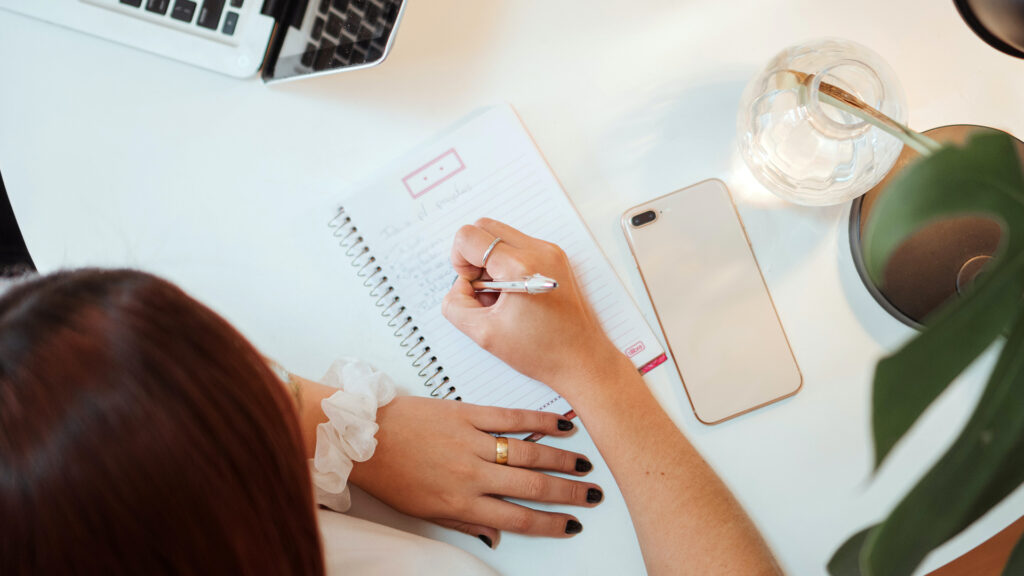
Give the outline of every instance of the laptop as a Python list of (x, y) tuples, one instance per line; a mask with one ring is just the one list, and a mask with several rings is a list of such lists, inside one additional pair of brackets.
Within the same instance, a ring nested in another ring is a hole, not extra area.
[(387, 57), (406, 4), (406, 0), (0, 0), (0, 8), (36, 18), (235, 77), (244, 78), (260, 73), (266, 83), (376, 66)]
[(4, 279), (21, 276), (36, 269), (28, 252), (4, 186), (2, 175), (0, 175), (0, 292), (3, 292)]

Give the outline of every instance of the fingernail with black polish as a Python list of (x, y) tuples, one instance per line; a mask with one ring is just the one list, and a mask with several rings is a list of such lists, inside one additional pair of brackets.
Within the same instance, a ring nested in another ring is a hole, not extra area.
[(603, 498), (603, 493), (599, 490), (594, 488), (590, 488), (587, 492), (587, 497), (586, 499), (588, 503), (596, 503), (600, 502)]
[(568, 431), (574, 429), (574, 424), (570, 420), (564, 419), (559, 419), (557, 425), (558, 429), (561, 431)]
[(488, 548), (493, 548), (493, 544), (492, 540), (488, 536), (482, 534), (477, 536)]
[(588, 472), (593, 468), (592, 464), (588, 460), (581, 458), (577, 458), (575, 466), (575, 471), (583, 473)]
[(566, 534), (577, 534), (581, 532), (583, 527), (581, 523), (575, 520), (568, 520), (566, 524), (565, 531)]

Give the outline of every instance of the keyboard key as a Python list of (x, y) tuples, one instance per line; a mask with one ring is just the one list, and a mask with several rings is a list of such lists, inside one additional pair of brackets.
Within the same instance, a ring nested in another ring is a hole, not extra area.
[(350, 38), (354, 39), (357, 37), (361, 23), (361, 18), (356, 14), (350, 13), (348, 18), (345, 22), (343, 28), (345, 32)]
[(344, 42), (340, 45), (339, 45), (336, 51), (336, 55), (339, 61), (343, 64), (348, 64), (352, 54), (354, 45), (350, 42)]
[(328, 41), (324, 41), (321, 46), (314, 63), (314, 69), (319, 71), (326, 69), (330, 66), (336, 46), (332, 43)]
[(186, 22), (191, 22), (196, 8), (196, 2), (189, 0), (176, 0), (175, 4), (171, 13), (171, 17), (178, 20)]
[(311, 31), (311, 39), (318, 42), (321, 37), (324, 27), (325, 22), (323, 18), (318, 17), (315, 21)]
[(355, 65), (363, 63), (365, 60), (365, 52), (360, 51), (358, 45), (354, 45), (354, 48), (348, 62), (349, 65)]
[(350, 0), (332, 0), (332, 3), (335, 9), (342, 13), (343, 13), (347, 10)]
[(323, 14), (327, 14), (326, 13), (329, 8), (330, 4), (330, 0), (320, 0), (319, 6), (318, 7), (318, 11)]
[(336, 38), (340, 35), (342, 28), (342, 20), (336, 15), (332, 13), (327, 20), (326, 29), (328, 35)]
[(357, 35), (357, 40), (360, 41), (368, 40), (373, 38), (376, 36), (375, 31), (376, 33), (375, 27), (373, 28), (367, 27), (366, 25), (362, 25)]
[(197, 25), (212, 30), (216, 30), (220, 22), (221, 15), (224, 8), (225, 0), (205, 0), (200, 10)]
[(237, 25), (239, 14), (235, 12), (228, 12), (225, 18), (224, 23), (222, 27), (222, 33), (230, 36), (234, 34)]
[(350, 5), (361, 11), (364, 10), (367, 4), (367, 0), (352, 0)]
[(375, 4), (371, 4), (366, 7), (364, 14), (364, 19), (368, 25), (372, 25), (380, 14), (380, 10)]
[(120, 0), (120, 3), (123, 4), (138, 8), (142, 5), (142, 0)]
[(243, 0), (230, 0), (230, 6), (234, 8), (242, 8), (243, 6)]
[(366, 61), (371, 62), (379, 60), (383, 54), (383, 49), (378, 46), (374, 42), (371, 46), (366, 55)]
[(306, 48), (301, 58), (302, 65), (308, 68), (312, 67), (315, 59), (316, 53), (317, 48), (315, 44), (309, 43)]
[(157, 14), (165, 15), (168, 9), (170, 4), (170, 0), (148, 0), (146, 6), (146, 10), (152, 12), (159, 13)]

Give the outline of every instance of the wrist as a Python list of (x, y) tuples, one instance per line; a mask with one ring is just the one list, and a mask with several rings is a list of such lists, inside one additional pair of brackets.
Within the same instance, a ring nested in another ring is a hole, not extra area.
[(643, 383), (636, 368), (629, 359), (609, 342), (607, 347), (601, 350), (596, 350), (595, 354), (558, 377), (552, 387), (560, 394), (578, 411), (578, 406), (622, 393), (627, 393), (635, 386), (636, 382)]
[(301, 433), (306, 450), (306, 458), (313, 458), (316, 452), (317, 434), (318, 425), (329, 421), (322, 407), (322, 402), (339, 390), (314, 382), (291, 373), (288, 383), (296, 401), (298, 421)]

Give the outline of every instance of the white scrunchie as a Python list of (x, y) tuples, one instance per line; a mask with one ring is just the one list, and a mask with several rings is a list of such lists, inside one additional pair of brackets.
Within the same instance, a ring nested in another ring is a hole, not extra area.
[(366, 461), (373, 455), (377, 442), (374, 436), (379, 428), (375, 420), (377, 409), (389, 403), (395, 396), (395, 388), (391, 379), (371, 365), (353, 358), (343, 358), (335, 361), (322, 379), (320, 383), (340, 389), (320, 404), (329, 421), (317, 426), (315, 455), (309, 462), (317, 503), (340, 512), (347, 511), (352, 504), (347, 482), (354, 463)]

